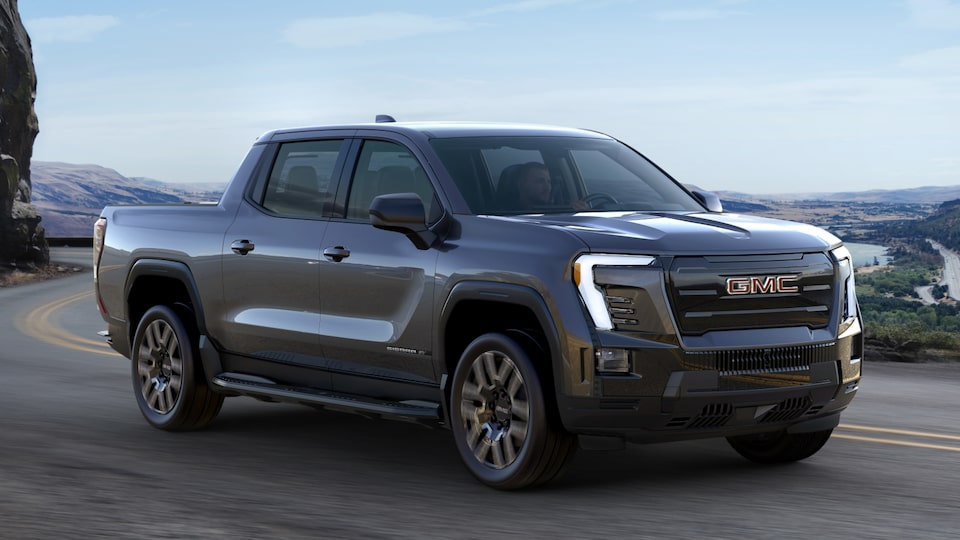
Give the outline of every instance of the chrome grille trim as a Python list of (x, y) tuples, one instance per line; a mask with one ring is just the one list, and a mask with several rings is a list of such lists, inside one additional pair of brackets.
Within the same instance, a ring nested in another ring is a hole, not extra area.
[(687, 351), (684, 355), (685, 368), (719, 371), (721, 376), (730, 376), (769, 373), (782, 373), (808, 370), (811, 364), (836, 360), (836, 342), (822, 344), (763, 348), (717, 350), (707, 351)]

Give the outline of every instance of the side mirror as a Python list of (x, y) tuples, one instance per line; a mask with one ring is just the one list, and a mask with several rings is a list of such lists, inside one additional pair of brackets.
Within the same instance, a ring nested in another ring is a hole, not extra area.
[(723, 210), (721, 202), (719, 198), (715, 193), (696, 189), (690, 191), (699, 202), (705, 206), (709, 212), (721, 213)]
[(430, 248), (438, 236), (426, 225), (425, 209), (422, 201), (416, 193), (396, 193), (394, 194), (381, 195), (374, 198), (369, 209), (370, 220), (373, 226), (380, 229), (403, 233), (411, 240), (418, 249), (425, 250)]

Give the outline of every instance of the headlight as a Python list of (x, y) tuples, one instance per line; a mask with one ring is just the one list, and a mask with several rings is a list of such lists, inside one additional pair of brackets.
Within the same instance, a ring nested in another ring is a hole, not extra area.
[(647, 256), (604, 254), (589, 254), (578, 257), (574, 264), (573, 277), (581, 298), (585, 305), (597, 329), (602, 330), (610, 330), (614, 327), (603, 292), (600, 287), (596, 285), (594, 277), (594, 269), (598, 266), (649, 266), (655, 262), (655, 257)]
[(854, 275), (854, 269), (852, 255), (846, 247), (841, 246), (831, 251), (839, 266), (840, 274), (844, 284), (843, 295), (843, 307), (841, 323), (851, 318), (858, 317)]

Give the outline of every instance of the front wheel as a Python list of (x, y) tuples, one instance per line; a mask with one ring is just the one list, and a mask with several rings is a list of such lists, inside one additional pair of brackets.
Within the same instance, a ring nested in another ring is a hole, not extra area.
[(551, 416), (538, 373), (526, 351), (513, 340), (503, 334), (491, 333), (478, 337), (463, 352), (454, 374), (450, 405), (452, 429), (458, 450), (465, 465), (481, 483), (503, 490), (517, 489), (546, 482), (558, 475), (569, 461), (576, 448), (576, 438), (559, 427)]
[(813, 455), (823, 447), (831, 435), (833, 429), (822, 431), (790, 434), (785, 431), (769, 433), (731, 437), (726, 439), (734, 450), (744, 457), (755, 462), (765, 464), (776, 464), (800, 461)]
[(207, 386), (199, 361), (199, 353), (192, 333), (174, 310), (166, 306), (154, 306), (147, 311), (141, 319), (135, 334), (131, 355), (133, 385), (139, 409), (146, 420), (156, 428), (171, 431), (198, 429), (212, 421), (220, 411), (225, 396), (214, 392)]

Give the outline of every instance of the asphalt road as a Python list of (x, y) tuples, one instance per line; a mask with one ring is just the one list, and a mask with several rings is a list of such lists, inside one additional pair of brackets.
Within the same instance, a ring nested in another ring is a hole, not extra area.
[[(781, 467), (757, 467), (738, 457), (721, 439), (631, 447), (619, 452), (579, 452), (565, 476), (541, 489), (510, 494), (478, 485), (460, 464), (449, 432), (242, 398), (228, 399), (219, 418), (205, 431), (172, 435), (149, 427), (139, 415), (132, 394), (128, 362), (102, 344), (95, 333), (103, 328), (92, 299), (90, 272), (0, 291), (0, 538), (463, 538), (467, 539), (538, 538), (889, 538), (956, 539), (960, 524), (960, 365), (946, 364), (907, 365), (866, 361), (863, 387), (834, 436), (822, 451), (805, 462)], [(89, 261), (89, 250), (55, 250), (54, 257)]]
[(949, 297), (960, 301), (960, 254), (952, 251), (940, 244), (931, 240), (928, 240), (934, 248), (938, 250), (943, 257), (945, 262), (945, 266), (941, 283), (947, 285)]

